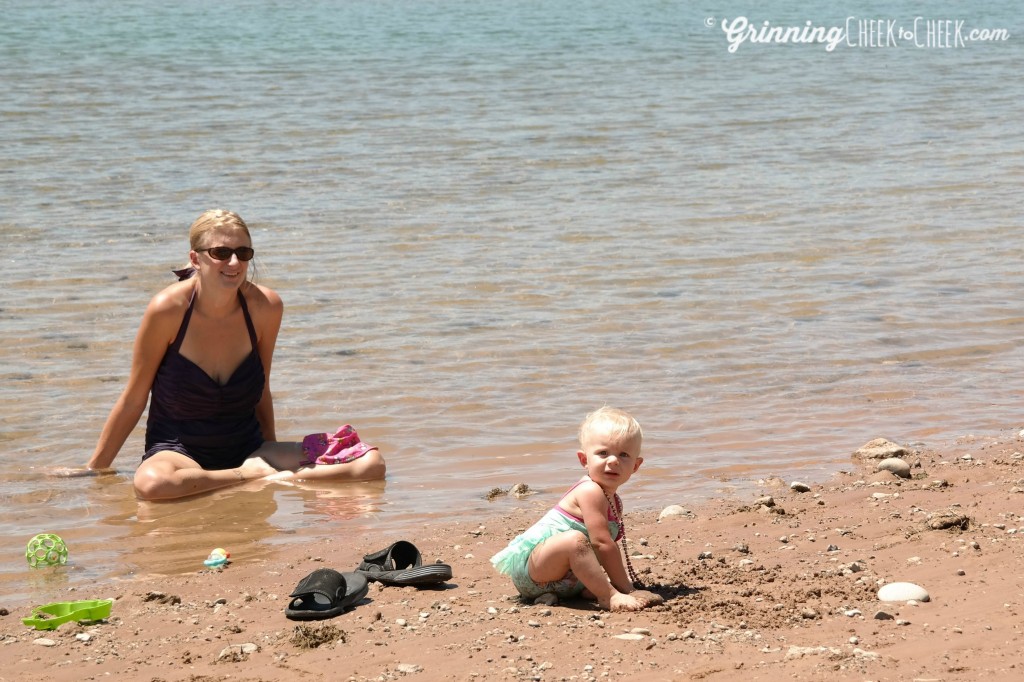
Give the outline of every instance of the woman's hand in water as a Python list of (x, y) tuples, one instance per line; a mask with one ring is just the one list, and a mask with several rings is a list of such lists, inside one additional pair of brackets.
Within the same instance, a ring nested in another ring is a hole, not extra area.
[(117, 470), (110, 468), (98, 469), (94, 469), (87, 467), (55, 467), (46, 472), (49, 476), (61, 478), (77, 478), (115, 474)]

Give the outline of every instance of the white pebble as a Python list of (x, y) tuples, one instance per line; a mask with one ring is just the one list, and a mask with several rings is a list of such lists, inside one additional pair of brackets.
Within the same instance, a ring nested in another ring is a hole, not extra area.
[(879, 462), (877, 466), (877, 470), (882, 471), (887, 471), (901, 478), (911, 478), (911, 467), (907, 462), (899, 458), (888, 458)]
[(915, 584), (907, 582), (895, 582), (883, 586), (878, 592), (878, 597), (880, 601), (887, 602), (904, 602), (913, 600), (921, 602), (928, 602), (931, 598), (925, 589)]
[(667, 518), (682, 516), (692, 516), (692, 512), (679, 505), (670, 505), (662, 510), (658, 519), (660, 521)]

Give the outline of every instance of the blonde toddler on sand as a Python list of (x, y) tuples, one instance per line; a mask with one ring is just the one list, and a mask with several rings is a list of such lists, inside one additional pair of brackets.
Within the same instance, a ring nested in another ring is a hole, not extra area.
[(635, 575), (628, 574), (616, 541), (625, 536), (622, 521), (622, 503), (616, 491), (639, 469), (643, 460), (640, 456), (642, 433), (639, 423), (627, 413), (616, 408), (604, 407), (589, 414), (580, 426), (578, 460), (587, 472), (541, 520), (517, 537), (490, 560), (498, 571), (510, 577), (515, 587), (524, 598), (533, 599), (549, 593), (563, 599), (579, 595), (596, 600), (603, 608), (615, 611), (639, 610), (663, 602), (662, 596), (637, 588)]

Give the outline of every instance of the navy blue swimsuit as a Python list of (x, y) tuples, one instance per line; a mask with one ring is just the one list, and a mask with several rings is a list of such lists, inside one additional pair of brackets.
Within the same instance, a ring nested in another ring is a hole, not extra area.
[(264, 369), (257, 348), (257, 336), (243, 295), (239, 290), (238, 295), (253, 350), (235, 370), (225, 385), (220, 385), (195, 363), (180, 354), (180, 347), (185, 336), (195, 303), (194, 291), (174, 342), (169, 347), (159, 367), (152, 387), (146, 434), (146, 450), (143, 461), (161, 451), (173, 451), (188, 456), (206, 470), (236, 468), (265, 442), (254, 410), (262, 396), (266, 379)]

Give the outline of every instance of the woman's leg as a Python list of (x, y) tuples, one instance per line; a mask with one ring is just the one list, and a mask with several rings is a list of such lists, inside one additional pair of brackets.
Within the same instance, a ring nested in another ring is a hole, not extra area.
[(207, 470), (188, 457), (174, 451), (161, 451), (146, 459), (138, 468), (134, 477), (134, 487), (138, 498), (145, 500), (163, 500), (179, 498), (202, 493), (257, 479), (284, 480), (323, 480), (360, 481), (379, 480), (385, 477), (386, 469), (384, 461), (378, 450), (373, 450), (358, 459), (343, 464), (321, 465), (303, 465), (304, 454), (300, 443), (276, 442), (266, 442), (237, 468), (218, 470)]
[(238, 468), (219, 470), (205, 470), (189, 457), (173, 451), (161, 451), (143, 461), (137, 470), (133, 481), (137, 498), (144, 500), (165, 500), (179, 498), (219, 489), (246, 481), (264, 478), (277, 472), (262, 460), (251, 458), (247, 460)]
[(386, 465), (378, 450), (374, 449), (357, 459), (342, 464), (302, 464), (306, 457), (299, 442), (275, 442), (267, 441), (250, 457), (265, 463), (278, 472), (267, 476), (273, 480), (317, 480), (362, 481), (379, 480), (385, 477)]

